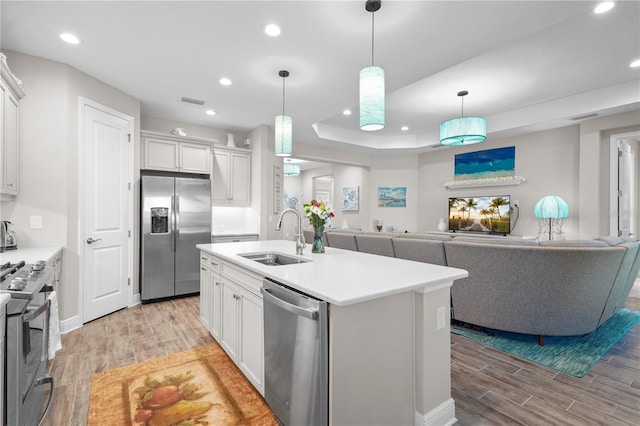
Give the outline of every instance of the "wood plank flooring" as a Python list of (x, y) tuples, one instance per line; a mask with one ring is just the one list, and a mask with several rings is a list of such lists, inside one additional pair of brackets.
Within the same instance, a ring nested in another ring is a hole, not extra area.
[[(451, 334), (452, 394), (456, 404), (456, 416), (460, 426), (483, 425), (640, 425), (640, 325), (638, 325), (610, 350), (584, 378), (575, 378), (484, 346), (457, 335)], [(72, 425), (77, 426), (86, 424), (90, 388), (91, 374), (184, 350), (214, 341), (199, 319), (199, 300), (197, 296), (135, 306), (98, 319), (62, 336), (63, 349), (59, 351), (50, 366), (55, 382), (54, 404), (44, 424), (48, 426)], [(630, 309), (640, 310), (640, 299), (629, 298), (627, 304)]]

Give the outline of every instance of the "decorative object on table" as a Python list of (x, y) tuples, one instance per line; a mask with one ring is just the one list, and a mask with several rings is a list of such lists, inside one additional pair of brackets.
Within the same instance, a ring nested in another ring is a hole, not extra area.
[(243, 143), (243, 147), (248, 148), (250, 147), (251, 143), (251, 142), (250, 138), (246, 138)]
[(285, 115), (285, 78), (289, 76), (289, 72), (285, 70), (280, 70), (278, 75), (282, 78), (283, 86), (283, 94), (282, 115), (276, 116), (275, 119), (275, 155), (280, 156), (290, 156), (292, 153), (292, 120), (290, 116)]
[(378, 187), (378, 207), (406, 207), (406, 187)]
[(464, 96), (468, 95), (468, 90), (458, 91), (457, 95), (461, 98), (462, 108), (462, 113), (460, 118), (452, 119), (441, 123), (440, 128), (440, 145), (468, 145), (486, 141), (486, 119), (479, 117), (464, 117)]
[(454, 155), (454, 181), (488, 180), (515, 176), (515, 146), (507, 147), (472, 152)]
[(550, 195), (542, 198), (537, 202), (534, 209), (534, 213), (538, 221), (538, 239), (542, 240), (546, 239), (551, 240), (563, 240), (565, 239), (562, 227), (569, 215), (569, 208), (567, 203), (561, 197), (554, 195)]
[(448, 226), (446, 222), (445, 223), (445, 218), (441, 217), (440, 219), (439, 217), (439, 222), (437, 226), (438, 231), (442, 232), (446, 232), (448, 230)]
[[(208, 345), (138, 363), (93, 374), (91, 378), (91, 389), (88, 416), (88, 425), (153, 424), (219, 424), (243, 424), (278, 425), (270, 409), (255, 389), (227, 356), (217, 343)], [(148, 396), (140, 398), (149, 391)]]
[(236, 147), (235, 140), (235, 135), (231, 133), (227, 133), (227, 142), (226, 146), (229, 147), (234, 148)]
[(375, 12), (379, 10), (381, 6), (381, 0), (366, 0), (365, 9), (371, 13), (372, 21), (371, 51), (372, 57), (371, 65), (362, 69), (359, 76), (359, 96), (360, 126), (361, 130), (368, 131), (375, 131), (385, 128), (385, 77), (383, 68), (374, 65), (374, 18)]
[(345, 219), (342, 224), (341, 228), (344, 229), (349, 229), (349, 225), (347, 220)]
[(382, 224), (382, 219), (377, 219), (376, 222), (376, 228), (378, 232), (381, 232), (383, 227)]
[(584, 377), (596, 363), (630, 330), (640, 322), (640, 312), (622, 308), (594, 331), (585, 335), (575, 336), (545, 336), (543, 347), (538, 344), (538, 336), (526, 334), (507, 332), (480, 327), (475, 330), (459, 327), (452, 327), (451, 332), (468, 338), (483, 344), (576, 377)]
[(357, 212), (359, 209), (359, 189), (358, 185), (353, 187), (342, 187), (342, 211), (350, 211)]
[(312, 246), (312, 253), (324, 253), (325, 249), (323, 245), (323, 239), (324, 227), (328, 220), (335, 216), (332, 207), (328, 204), (314, 200), (309, 203), (305, 203), (303, 206), (305, 214), (307, 217), (314, 230), (314, 240)]
[(187, 131), (183, 128), (174, 128), (170, 133), (175, 135), (182, 136), (187, 136)]

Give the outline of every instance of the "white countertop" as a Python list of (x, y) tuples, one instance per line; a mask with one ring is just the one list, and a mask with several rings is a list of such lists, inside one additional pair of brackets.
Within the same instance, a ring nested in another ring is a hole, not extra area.
[(254, 253), (272, 251), (295, 256), (295, 242), (282, 240), (259, 241), (209, 244), (199, 244), (197, 248), (243, 267), (260, 275), (291, 287), (317, 298), (339, 306), (344, 306), (403, 292), (416, 290), (426, 292), (450, 286), (454, 280), (468, 277), (468, 272), (464, 270), (430, 264), (327, 247), (324, 254), (312, 254), (310, 244), (305, 247), (302, 258), (313, 260), (310, 262), (292, 265), (268, 266), (237, 255), (243, 253)]
[[(9, 301), (11, 298), (12, 297), (8, 294), (4, 293), (0, 293), (0, 313), (3, 313), (6, 309), (6, 305)], [(3, 333), (4, 331), (5, 330), (0, 331)]]
[(39, 260), (49, 261), (54, 256), (64, 248), (60, 246), (39, 246), (35, 247), (19, 248), (15, 250), (8, 250), (0, 254), (0, 264), (3, 264), (7, 262), (16, 263), (23, 260), (27, 263), (32, 263)]

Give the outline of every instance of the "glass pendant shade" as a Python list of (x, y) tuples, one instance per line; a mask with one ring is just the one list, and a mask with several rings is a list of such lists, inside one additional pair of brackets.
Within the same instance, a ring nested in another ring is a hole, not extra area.
[(275, 116), (275, 154), (278, 156), (290, 156), (292, 153), (292, 120), (290, 116), (283, 115)]
[(479, 117), (463, 117), (442, 122), (440, 126), (440, 143), (443, 145), (468, 145), (486, 141), (486, 119)]
[(558, 196), (550, 195), (542, 198), (537, 202), (534, 209), (534, 213), (537, 219), (566, 219), (569, 215), (569, 207), (565, 200)]
[(300, 174), (300, 166), (297, 164), (285, 163), (283, 166), (283, 172), (284, 176), (299, 176)]
[(373, 131), (385, 128), (385, 85), (384, 68), (377, 66), (370, 66), (360, 70), (360, 129), (366, 131)]

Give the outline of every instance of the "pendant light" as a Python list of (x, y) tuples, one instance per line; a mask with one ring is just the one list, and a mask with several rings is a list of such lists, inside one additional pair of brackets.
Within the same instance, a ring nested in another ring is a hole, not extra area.
[(290, 156), (292, 153), (292, 120), (290, 116), (285, 115), (285, 78), (289, 76), (289, 72), (285, 70), (280, 70), (278, 75), (283, 78), (283, 102), (282, 115), (276, 116), (275, 119), (275, 154), (278, 156)]
[(464, 98), (469, 92), (464, 90), (457, 93), (462, 102), (462, 111), (461, 118), (454, 119), (443, 122), (440, 126), (440, 144), (445, 145), (468, 145), (486, 141), (486, 119), (479, 117), (464, 117)]
[(359, 99), (360, 103), (359, 107), (360, 111), (360, 129), (366, 131), (373, 131), (385, 128), (385, 83), (384, 68), (374, 65), (374, 13), (380, 9), (381, 5), (381, 0), (366, 0), (365, 9), (372, 14), (372, 39), (371, 50), (372, 62), (371, 66), (364, 68), (360, 71)]
[(284, 163), (283, 168), (283, 175), (286, 176), (299, 176), (300, 174), (300, 167), (298, 164), (290, 163)]

